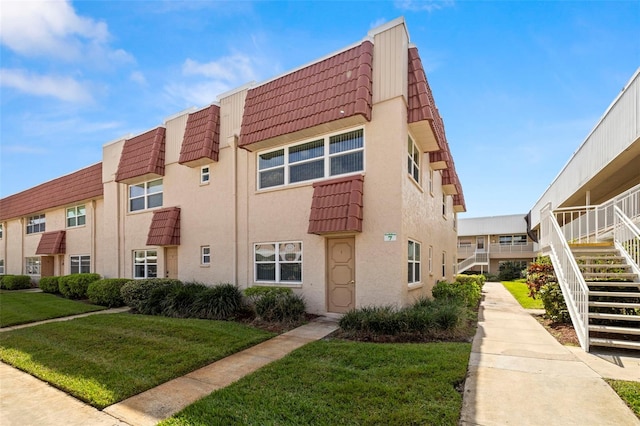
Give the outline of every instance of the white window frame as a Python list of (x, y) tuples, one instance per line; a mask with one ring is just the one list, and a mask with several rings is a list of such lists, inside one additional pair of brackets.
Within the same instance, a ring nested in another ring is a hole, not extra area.
[(34, 275), (39, 276), (41, 273), (41, 258), (36, 256), (37, 257), (26, 257), (25, 260), (25, 273), (28, 275)]
[(200, 255), (201, 253), (200, 260), (200, 264), (203, 266), (209, 266), (211, 262), (211, 250), (209, 245), (205, 245), (207, 246), (201, 246), (200, 249)]
[(210, 181), (211, 174), (210, 171), (211, 171), (210, 166), (206, 165), (208, 166), (202, 166), (200, 170), (201, 170), (200, 175), (200, 184), (203, 185), (208, 185)]
[(4, 275), (5, 274), (5, 270), (4, 259), (0, 259), (0, 275)]
[(45, 214), (41, 214), (27, 217), (26, 226), (26, 234), (30, 234), (39, 233), (45, 232), (46, 228), (46, 218)]
[(408, 273), (408, 285), (422, 283), (421, 264), (421, 245), (419, 242), (409, 239), (408, 242), (408, 263), (407, 267)]
[[(364, 128), (360, 127), (344, 131), (336, 132), (320, 137), (309, 139), (273, 149), (263, 151), (256, 154), (256, 187), (260, 190), (264, 190), (284, 187), (292, 185), (314, 182), (324, 179), (340, 176), (345, 176), (364, 173), (365, 169), (365, 157), (364, 153), (366, 144)], [(303, 179), (295, 182), (291, 182), (290, 172), (291, 168), (301, 165), (318, 162), (323, 160), (323, 175), (317, 178)], [(343, 173), (331, 173), (331, 159), (342, 157), (357, 153), (361, 153), (362, 168), (358, 170), (355, 170)], [(339, 136), (346, 135), (353, 132), (361, 132), (362, 146), (341, 151), (334, 153), (330, 152), (331, 139)], [(318, 154), (313, 157), (290, 161), (293, 149), (315, 142), (323, 142), (322, 154)], [(283, 183), (266, 186), (261, 186), (261, 177), (263, 173), (280, 170), (281, 168), (283, 172)], [(260, 163), (261, 157), (265, 155), (282, 151), (283, 163), (261, 168)]]
[[(157, 278), (158, 274), (158, 250), (133, 250), (133, 270), (132, 275), (134, 279), (140, 279)], [(136, 275), (137, 270), (137, 266), (143, 266), (143, 275)], [(155, 274), (150, 273), (150, 267), (155, 265)], [(155, 262), (149, 261), (155, 259)], [(141, 261), (138, 259), (142, 259)]]
[(0, 223), (0, 240), (3, 239), (3, 224)]
[[(164, 183), (162, 178), (154, 179), (136, 184), (132, 184), (128, 185), (128, 212), (136, 212), (159, 208), (163, 206), (164, 199), (163, 198)], [(161, 201), (159, 205), (149, 207), (149, 201), (151, 197), (155, 197), (160, 194), (160, 199)], [(132, 209), (132, 201), (142, 199), (144, 200), (144, 204), (143, 208)], [(132, 187), (142, 187), (143, 193), (139, 195), (132, 196)], [(149, 192), (151, 185), (156, 183), (160, 181), (160, 191)]]
[[(66, 208), (66, 227), (69, 228), (80, 227), (86, 225), (86, 209), (85, 205), (77, 205), (77, 206)], [(80, 209), (84, 212), (80, 215)], [(70, 224), (71, 221), (74, 224)]]
[(408, 141), (407, 145), (408, 151), (408, 160), (407, 165), (408, 169), (407, 171), (412, 180), (420, 186), (421, 184), (421, 177), (420, 158), (422, 154), (418, 148), (418, 146), (410, 135), (408, 135)]
[(446, 278), (446, 251), (443, 251), (442, 254), (442, 277), (445, 278)]
[[(69, 274), (90, 273), (91, 271), (91, 255), (70, 255), (69, 258)], [(77, 271), (74, 272), (73, 267), (74, 269), (74, 261), (77, 262)]]
[[(279, 242), (267, 242), (255, 243), (253, 256), (254, 264), (254, 282), (259, 283), (280, 284), (301, 284), (303, 280), (303, 266), (302, 262), (303, 256), (303, 245), (302, 241), (281, 241)], [(300, 272), (300, 280), (289, 280), (281, 278), (281, 273), (282, 265), (286, 264), (299, 264)], [(258, 279), (258, 265), (267, 265), (269, 264), (273, 264), (275, 269), (275, 279), (273, 280)], [(258, 247), (266, 246), (273, 245), (274, 247), (274, 260), (257, 260), (257, 253)], [(294, 252), (288, 253), (282, 251), (282, 247), (286, 247), (289, 245), (299, 245), (300, 248), (299, 253)], [(292, 254), (296, 257), (290, 260), (284, 259), (282, 257), (288, 254)]]

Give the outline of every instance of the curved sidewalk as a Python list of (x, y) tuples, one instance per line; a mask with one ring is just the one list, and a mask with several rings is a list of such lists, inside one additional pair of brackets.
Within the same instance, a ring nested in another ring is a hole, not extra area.
[(464, 393), (460, 425), (560, 425), (601, 426), (640, 425), (640, 421), (604, 380), (601, 376), (640, 381), (640, 361), (633, 357), (626, 358), (622, 366), (610, 363), (603, 359), (575, 348), (571, 349), (560, 344), (526, 311), (518, 303), (502, 284), (490, 282), (484, 285), (477, 332), (474, 338)]

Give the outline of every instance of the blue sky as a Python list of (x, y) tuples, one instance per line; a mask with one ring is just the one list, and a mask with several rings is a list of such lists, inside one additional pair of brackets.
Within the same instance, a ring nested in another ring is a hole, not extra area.
[(371, 28), (400, 16), (405, 18), (412, 41), (418, 48), (442, 118), (466, 199), (467, 211), (461, 217), (527, 213), (640, 65), (640, 1), (330, 1), (300, 2), (244, 1), (222, 2), (188, 1), (58, 1), (41, 2), (0, 0), (0, 198), (101, 161), (102, 145), (127, 134), (135, 134), (162, 124), (165, 118), (192, 106), (201, 107), (215, 101), (217, 95), (253, 80), (262, 81), (326, 55), (363, 39)]

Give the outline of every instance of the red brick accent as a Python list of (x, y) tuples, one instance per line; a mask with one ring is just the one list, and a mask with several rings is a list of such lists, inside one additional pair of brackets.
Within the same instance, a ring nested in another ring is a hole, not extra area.
[(118, 182), (148, 174), (154, 174), (160, 176), (164, 176), (165, 142), (165, 136), (166, 130), (163, 126), (154, 129), (133, 138), (125, 141), (119, 163), (116, 180)]
[(152, 221), (149, 229), (147, 241), (147, 246), (169, 246), (180, 245), (180, 208), (176, 207), (171, 207), (154, 211)]
[(319, 182), (313, 184), (314, 190), (312, 201), (308, 232), (312, 234), (320, 234), (343, 232), (362, 231), (363, 209), (363, 188), (364, 176), (357, 175)]
[(214, 161), (218, 161), (219, 150), (220, 126), (220, 108), (214, 104), (206, 108), (188, 115), (186, 127), (179, 159), (179, 164), (184, 164), (193, 161), (208, 158)]
[(39, 244), (36, 250), (35, 254), (42, 255), (47, 255), (64, 254), (66, 249), (65, 242), (65, 237), (66, 233), (63, 229), (62, 231), (58, 231), (48, 232), (42, 234)]

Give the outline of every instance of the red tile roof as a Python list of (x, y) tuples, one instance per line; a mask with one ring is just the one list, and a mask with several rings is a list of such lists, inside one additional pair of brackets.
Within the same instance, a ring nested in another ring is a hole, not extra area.
[(165, 138), (166, 129), (162, 126), (154, 129), (133, 138), (125, 141), (120, 160), (117, 173), (116, 180), (118, 182), (150, 174), (154, 174), (160, 176), (164, 176)]
[(53, 208), (68, 205), (76, 202), (103, 196), (102, 172), (102, 163), (98, 163), (65, 176), (63, 176), (16, 194), (0, 199), (0, 220), (4, 220), (41, 212)]
[(313, 184), (314, 190), (312, 201), (308, 233), (319, 234), (354, 231), (361, 232), (363, 215), (363, 186), (364, 176), (357, 175), (319, 182)]
[(65, 254), (65, 237), (66, 233), (63, 229), (62, 231), (47, 232), (42, 235), (38, 246), (36, 250), (35, 254), (44, 255)]
[(176, 207), (171, 207), (154, 211), (152, 221), (148, 232), (147, 243), (148, 246), (157, 246), (180, 245), (180, 208)]
[(461, 211), (466, 211), (462, 189), (446, 137), (444, 123), (435, 103), (432, 92), (429, 86), (417, 48), (409, 48), (408, 105), (408, 123), (428, 120), (440, 150), (429, 153), (431, 163), (445, 162), (447, 167), (443, 171), (443, 185), (454, 185), (459, 196), (454, 198), (454, 205)]
[(249, 90), (246, 99), (239, 143), (239, 147), (247, 147), (251, 144), (345, 118), (360, 115), (370, 122), (372, 107), (372, 78), (373, 46), (371, 42), (365, 41), (358, 46)]
[(206, 108), (188, 115), (186, 127), (178, 163), (183, 164), (202, 159), (207, 158), (218, 162), (220, 129), (220, 108), (214, 104)]

